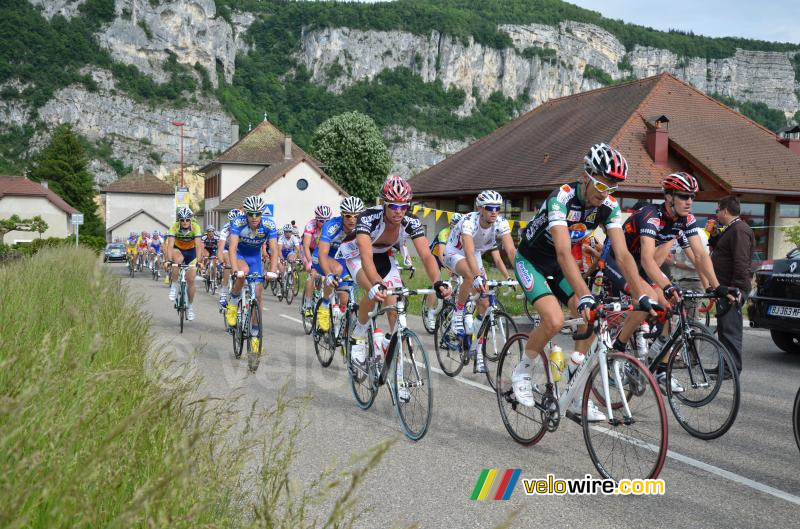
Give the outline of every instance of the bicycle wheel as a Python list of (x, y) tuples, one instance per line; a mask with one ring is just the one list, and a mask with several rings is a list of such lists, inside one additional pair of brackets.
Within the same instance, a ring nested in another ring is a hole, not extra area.
[(430, 309), (427, 302), (427, 296), (425, 296), (422, 301), (421, 307), (421, 311), (423, 326), (428, 334), (434, 334), (436, 327), (436, 321), (438, 317), (434, 319), (434, 322), (432, 326), (428, 323), (426, 316), (429, 310), (433, 310), (434, 311), (439, 310), (441, 313), (441, 300), (437, 300), (437, 309)]
[(292, 302), (295, 296), (292, 283), (293, 279), (292, 274), (285, 274), (284, 291), (284, 297), (287, 305), (291, 305)]
[(328, 331), (322, 331), (318, 325), (318, 314), (324, 300), (320, 299), (315, 306), (313, 316), (313, 327), (312, 336), (317, 357), (322, 367), (327, 367), (331, 364), (335, 350), (335, 344), (331, 339), (332, 335), (330, 331), (330, 321)]
[(527, 317), (532, 324), (536, 327), (539, 325), (539, 317), (537, 312), (533, 309), (533, 305), (528, 302), (527, 296), (523, 294), (523, 303), (524, 311)]
[[(352, 344), (349, 338), (352, 336), (357, 316), (354, 310), (348, 318), (348, 339), (344, 341), (345, 353), (345, 364), (346, 364), (352, 392), (357, 404), (361, 409), (366, 410), (372, 406), (378, 391), (373, 373), (372, 354), (367, 355), (368, 360), (366, 366), (360, 366), (355, 364), (352, 360)], [(371, 342), (368, 338), (367, 342), (368, 348), (372, 348)]]
[(273, 296), (277, 297), (279, 288), (279, 283), (275, 280), (270, 280), (270, 289)]
[[(661, 394), (651, 373), (639, 360), (625, 353), (609, 352), (609, 378), (613, 377), (613, 370), (619, 370), (623, 387), (611, 386), (608, 391), (619, 394), (610, 398), (611, 401), (622, 400), (621, 395), (629, 390), (627, 386), (637, 380), (644, 380), (642, 391), (631, 391), (631, 397), (626, 399), (628, 405), (610, 409), (612, 416), (606, 421), (594, 423), (582, 421), (584, 437), (589, 454), (595, 466), (603, 477), (616, 480), (656, 478), (662, 469), (667, 451), (667, 418)], [(593, 392), (593, 385), (601, 384), (600, 365), (595, 365), (582, 393), (582, 416), (586, 417), (589, 400)], [(599, 409), (605, 414), (609, 414), (609, 407)], [(597, 391), (604, 395), (602, 385)], [(623, 374), (623, 368), (628, 369), (628, 375)]]
[(451, 331), (451, 322), (454, 306), (447, 302), (437, 317), (433, 335), (435, 351), (439, 365), (444, 373), (450, 377), (454, 377), (458, 375), (464, 366), (464, 359), (461, 352), (463, 345), (463, 339), (453, 335)]
[(496, 394), (501, 417), (507, 431), (516, 442), (525, 445), (531, 445), (537, 443), (545, 435), (547, 419), (542, 407), (544, 401), (550, 385), (550, 377), (548, 360), (543, 353), (532, 359), (532, 381), (534, 396), (537, 405), (533, 407), (526, 407), (519, 403), (514, 396), (511, 379), (513, 371), (521, 359), (529, 336), (521, 333), (510, 337), (499, 354), (497, 371), (495, 380)]
[(250, 306), (250, 314), (246, 321), (250, 328), (244, 328), (247, 337), (248, 367), (251, 373), (256, 373), (260, 362), (263, 345), (262, 335), (263, 331), (261, 317), (261, 311), (257, 299), (252, 299)]
[[(243, 323), (241, 320), (243, 319), (243, 300), (240, 298), (237, 308), (237, 317), (235, 326), (231, 330), (233, 345), (234, 355), (236, 359), (240, 358), (242, 354), (244, 342)], [(223, 311), (223, 313), (223, 319), (225, 316)]]
[(799, 450), (800, 450), (800, 389), (799, 389), (794, 402), (793, 415), (793, 428), (795, 440)]
[[(420, 440), (427, 433), (431, 420), (433, 395), (431, 381), (429, 360), (422, 343), (418, 336), (413, 331), (406, 329), (403, 333), (402, 339), (396, 341), (393, 361), (394, 365), (394, 375), (389, 380), (394, 396), (395, 405), (405, 433), (408, 438), (415, 441)], [(407, 393), (407, 399), (401, 399), (405, 389)]]
[(187, 288), (185, 284), (181, 284), (179, 295), (179, 306), (180, 330), (182, 334), (184, 327), (184, 322), (186, 313), (187, 301), (186, 288)]
[[(674, 392), (671, 383), (667, 383), (667, 399), (675, 417), (681, 426), (692, 436), (706, 440), (718, 438), (730, 429), (738, 414), (740, 402), (740, 387), (738, 373), (731, 355), (727, 348), (715, 338), (707, 334), (696, 333), (686, 343), (688, 347), (684, 347), (681, 340), (674, 346), (668, 362), (667, 371), (667, 381), (671, 377), (683, 388), (683, 392)], [(726, 372), (730, 374), (730, 379), (717, 374)]]
[(495, 384), (495, 365), (499, 357), (500, 352), (510, 336), (518, 332), (517, 326), (509, 315), (501, 311), (495, 310), (492, 317), (485, 317), (478, 334), (478, 339), (482, 341), (481, 346), (481, 351), (485, 361), (487, 379), (492, 389), (496, 389)]
[(300, 279), (299, 274), (297, 270), (293, 270), (292, 273), (293, 278), (292, 283), (292, 288), (293, 296), (296, 297), (299, 295), (300, 287)]

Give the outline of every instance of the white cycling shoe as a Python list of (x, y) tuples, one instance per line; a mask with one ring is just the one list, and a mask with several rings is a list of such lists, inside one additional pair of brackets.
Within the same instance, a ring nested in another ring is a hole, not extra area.
[(518, 364), (513, 371), (511, 379), (513, 392), (515, 397), (520, 404), (527, 407), (532, 407), (536, 404), (533, 396), (532, 379), (530, 372), (526, 369), (522, 369), (520, 365)]
[[(589, 400), (587, 407), (587, 415), (586, 420), (589, 422), (602, 422), (607, 420), (606, 416), (597, 407), (592, 400)], [(581, 399), (574, 399), (569, 408), (569, 413), (580, 416), (581, 412), (582, 403)]]

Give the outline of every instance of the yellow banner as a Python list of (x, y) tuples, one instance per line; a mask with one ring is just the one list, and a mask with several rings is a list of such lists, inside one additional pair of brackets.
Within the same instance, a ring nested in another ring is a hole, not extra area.
[(419, 210), (420, 210), (422, 206), (420, 205), (414, 205), (412, 209), (412, 214), (414, 214), (416, 215)]
[(435, 210), (435, 220), (438, 221), (443, 212), (442, 210)]
[(513, 232), (515, 221), (511, 220), (509, 220), (508, 223), (511, 231)]
[(448, 225), (452, 222), (453, 212), (447, 211), (447, 217)]
[(519, 221), (520, 228), (524, 229), (527, 226), (528, 222), (526, 221)]
[(423, 210), (423, 217), (427, 217), (427, 216), (430, 212), (432, 208), (424, 207)]

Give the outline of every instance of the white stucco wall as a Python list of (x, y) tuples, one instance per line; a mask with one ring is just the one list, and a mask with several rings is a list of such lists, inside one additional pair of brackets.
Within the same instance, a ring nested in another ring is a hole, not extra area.
[(772, 213), (769, 225), (772, 227), (768, 228), (770, 232), (769, 237), (770, 242), (768, 259), (781, 259), (785, 257), (787, 253), (795, 247), (791, 242), (789, 242), (780, 227), (785, 226), (792, 226), (800, 224), (800, 218), (779, 217), (779, 206), (776, 202), (772, 208)]
[[(41, 235), (42, 238), (53, 237), (67, 237), (71, 232), (68, 214), (53, 204), (46, 197), (32, 197), (10, 196), (0, 197), (0, 218), (6, 219), (15, 214), (24, 219), (40, 215), (48, 225), (48, 230)], [(11, 231), (4, 236), (3, 242), (10, 245), (16, 242), (29, 241), (40, 237), (37, 232)]]
[[(268, 204), (275, 204), (275, 222), (279, 228), (293, 219), (301, 228), (313, 215), (315, 207), (320, 204), (325, 204), (331, 207), (334, 216), (339, 214), (339, 205), (343, 196), (310, 165), (306, 162), (302, 162), (270, 186), (262, 196)], [(297, 181), (302, 178), (308, 181), (308, 187), (302, 191), (297, 188)]]
[(123, 242), (129, 235), (131, 231), (139, 233), (143, 231), (151, 232), (155, 229), (159, 229), (162, 233), (166, 232), (171, 224), (156, 223), (153, 219), (141, 212), (139, 215), (122, 224), (107, 235), (107, 239), (111, 242)]
[[(224, 200), (227, 196), (243, 184), (258, 172), (264, 168), (264, 165), (250, 165), (222, 164), (220, 168), (220, 200)], [(208, 206), (205, 207), (208, 211)]]
[[(107, 229), (139, 210), (143, 209), (167, 226), (171, 225), (175, 217), (175, 209), (174, 195), (139, 194), (127, 193), (105, 193), (105, 228)], [(144, 227), (148, 230), (152, 229), (153, 225)], [(152, 225), (154, 220), (149, 219)]]

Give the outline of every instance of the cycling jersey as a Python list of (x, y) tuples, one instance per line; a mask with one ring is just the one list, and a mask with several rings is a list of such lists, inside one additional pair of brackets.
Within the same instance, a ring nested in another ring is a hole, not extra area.
[(656, 246), (671, 242), (676, 239), (680, 246), (684, 248), (689, 247), (688, 237), (697, 235), (698, 227), (694, 216), (690, 214), (686, 217), (671, 217), (667, 214), (664, 204), (659, 205), (649, 204), (634, 212), (625, 222), (623, 226), (628, 249), (638, 262), (641, 249), (641, 237), (654, 238)]
[(296, 236), (292, 235), (287, 239), (285, 236), (278, 237), (278, 246), (281, 251), (282, 256), (285, 260), (289, 254), (296, 252), (296, 249), (301, 245), (299, 240)]
[(359, 253), (355, 240), (357, 234), (363, 234), (368, 235), (373, 243), (373, 253), (387, 253), (395, 246), (401, 247), (409, 239), (413, 240), (425, 235), (420, 220), (407, 210), (400, 222), (401, 226), (396, 240), (389, 243), (374, 244), (381, 236), (385, 229), (384, 211), (383, 206), (376, 206), (368, 209), (360, 215), (355, 230), (346, 236), (336, 255), (337, 258), (348, 259)]
[(497, 248), (497, 239), (502, 236), (511, 232), (508, 221), (504, 217), (500, 216), (487, 228), (483, 228), (480, 224), (480, 212), (473, 212), (464, 216), (462, 220), (454, 227), (450, 233), (445, 250), (445, 255), (454, 253), (464, 256), (462, 234), (472, 236), (475, 253), (482, 253), (492, 249)]
[(201, 237), (201, 240), (207, 252), (211, 254), (216, 254), (217, 248), (218, 242), (219, 244), (220, 238), (216, 234), (210, 237), (206, 234)]
[(553, 275), (560, 270), (550, 229), (554, 226), (566, 226), (573, 245), (582, 242), (584, 238), (591, 234), (596, 227), (603, 226), (606, 230), (610, 228), (621, 228), (621, 213), (618, 203), (612, 196), (608, 196), (599, 207), (590, 207), (585, 205), (581, 196), (578, 183), (564, 184), (550, 194), (535, 217), (529, 222), (522, 234), (518, 253), (546, 275)]
[(150, 247), (152, 248), (158, 253), (160, 252), (161, 244), (163, 243), (163, 239), (159, 236), (158, 237), (154, 237), (150, 239)]
[(128, 253), (135, 252), (137, 248), (137, 239), (135, 238), (130, 238), (126, 240), (126, 249)]
[(202, 236), (203, 233), (198, 223), (192, 220), (188, 229), (182, 229), (179, 221), (173, 224), (168, 233), (167, 238), (171, 237), (175, 239), (174, 246), (181, 250), (189, 250), (195, 247), (195, 239)]
[(275, 224), (271, 219), (264, 217), (255, 229), (250, 228), (246, 215), (241, 215), (231, 222), (230, 235), (235, 235), (239, 237), (237, 249), (237, 253), (243, 255), (254, 255), (259, 253), (261, 247), (269, 240), (278, 238), (278, 236)]
[(318, 226), (315, 217), (306, 224), (303, 235), (309, 235), (311, 238), (309, 249), (312, 251), (316, 248), (321, 232), (321, 226)]

